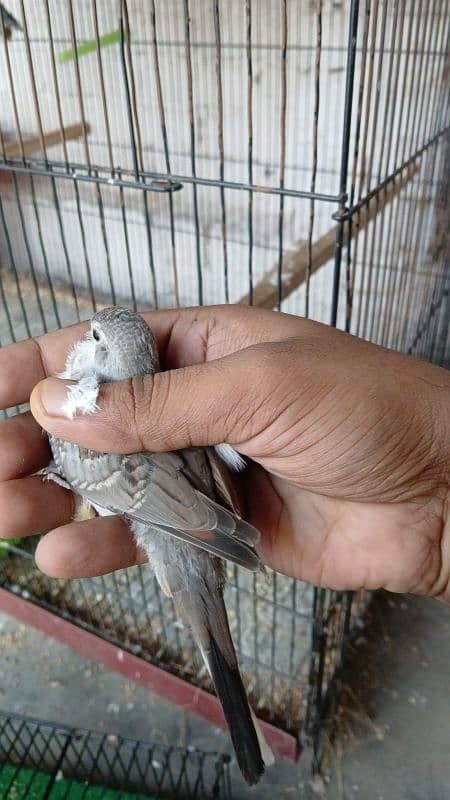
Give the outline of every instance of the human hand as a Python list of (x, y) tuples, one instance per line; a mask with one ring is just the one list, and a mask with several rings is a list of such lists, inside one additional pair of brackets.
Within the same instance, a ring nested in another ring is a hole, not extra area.
[(71, 523), (75, 503), (72, 493), (29, 473), (46, 464), (50, 453), (39, 426), (58, 436), (101, 451), (128, 452), (143, 450), (156, 451), (227, 442), (254, 461), (244, 474), (249, 520), (262, 531), (259, 555), (272, 568), (319, 585), (341, 589), (376, 588), (430, 594), (450, 601), (450, 534), (449, 509), (450, 453), (450, 376), (444, 370), (383, 349), (311, 321), (273, 312), (231, 306), (155, 312), (145, 315), (156, 336), (165, 373), (101, 387), (98, 413), (69, 420), (58, 413), (67, 390), (62, 381), (42, 379), (62, 369), (70, 343), (81, 337), (86, 326), (76, 326), (0, 350), (0, 408), (25, 402), (30, 394), (32, 413), (0, 422), (0, 531), (6, 536), (27, 535), (42, 530), (52, 530), (41, 540), (35, 557), (42, 570), (58, 577), (81, 577), (110, 571), (143, 561), (124, 522), (111, 517)]

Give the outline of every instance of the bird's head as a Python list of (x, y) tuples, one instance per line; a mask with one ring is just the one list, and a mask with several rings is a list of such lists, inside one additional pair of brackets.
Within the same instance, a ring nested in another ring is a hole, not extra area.
[(153, 374), (159, 370), (159, 361), (156, 343), (152, 332), (141, 316), (130, 310), (119, 306), (115, 306), (98, 311), (91, 320), (91, 328), (86, 338), (90, 343), (90, 351), (94, 369), (101, 380), (112, 381), (121, 380), (138, 375)]

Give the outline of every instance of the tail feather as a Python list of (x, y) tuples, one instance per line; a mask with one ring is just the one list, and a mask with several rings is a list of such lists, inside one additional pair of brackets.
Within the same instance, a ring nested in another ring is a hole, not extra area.
[(264, 771), (264, 762), (257, 732), (252, 718), (252, 714), (239, 671), (238, 666), (230, 666), (213, 637), (211, 635), (209, 651), (204, 654), (207, 661), (210, 673), (218, 696), (222, 705), (229, 728), (238, 763), (245, 780), (251, 785), (256, 784)]
[[(273, 763), (273, 756), (249, 704), (240, 673), (230, 631), (223, 597), (224, 567), (218, 558), (212, 561), (210, 556), (204, 555), (207, 564), (203, 564), (204, 575), (196, 575), (191, 565), (186, 565), (186, 569), (177, 576), (182, 584), (179, 589), (174, 580), (174, 571), (169, 569), (166, 564), (165, 571), (170, 583), (170, 589), (180, 616), (188, 622), (201, 651), (225, 715), (238, 764), (245, 780), (251, 785), (256, 784), (264, 772), (265, 767)], [(161, 574), (157, 577), (161, 582)]]
[(249, 705), (251, 715), (260, 747), (263, 761), (265, 766), (272, 766), (275, 762), (274, 754), (273, 753), (265, 738), (258, 719), (255, 714), (251, 706)]

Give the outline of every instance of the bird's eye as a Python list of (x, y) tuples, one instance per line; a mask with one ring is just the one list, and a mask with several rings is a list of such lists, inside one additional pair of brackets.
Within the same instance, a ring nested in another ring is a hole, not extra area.
[(100, 341), (100, 335), (99, 333), (95, 328), (92, 333), (93, 337), (96, 341)]

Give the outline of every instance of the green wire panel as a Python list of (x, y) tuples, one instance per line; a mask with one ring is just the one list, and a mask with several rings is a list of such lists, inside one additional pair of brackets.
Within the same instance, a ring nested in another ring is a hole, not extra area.
[(231, 800), (228, 771), (228, 757), (201, 751), (195, 748), (186, 749), (142, 742), (60, 725), (0, 712), (0, 800), (158, 800), (162, 798), (197, 800)]

